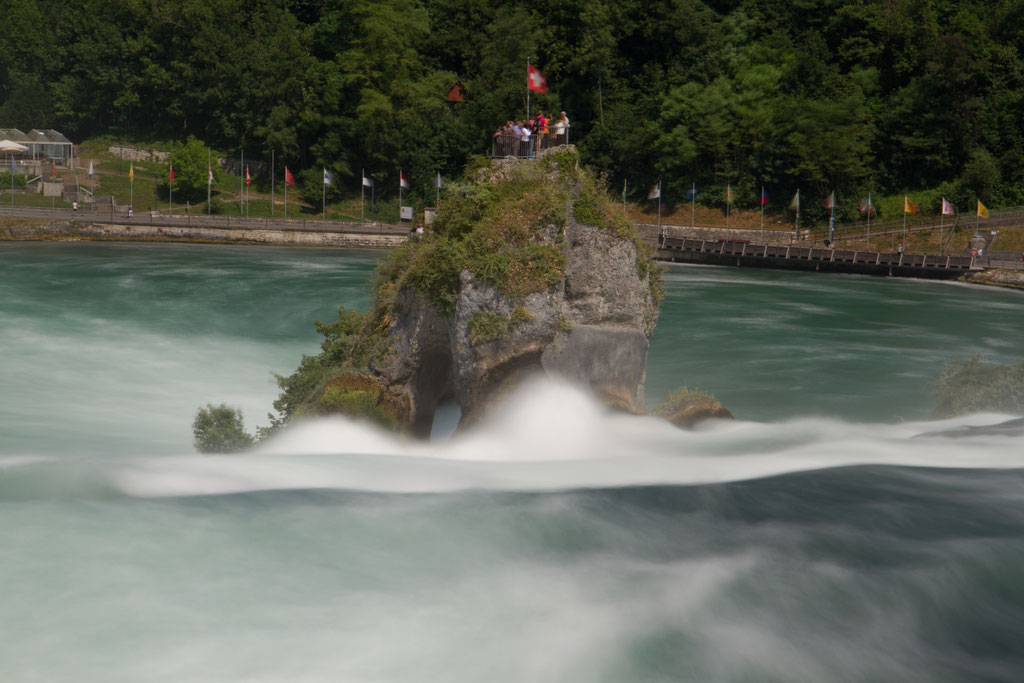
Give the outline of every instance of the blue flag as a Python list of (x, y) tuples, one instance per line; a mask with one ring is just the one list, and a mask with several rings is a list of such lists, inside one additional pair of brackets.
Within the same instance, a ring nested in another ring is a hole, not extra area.
[(328, 172), (326, 168), (324, 168), (324, 174), (323, 181), (324, 185), (328, 186), (332, 185), (333, 179), (332, 175)]

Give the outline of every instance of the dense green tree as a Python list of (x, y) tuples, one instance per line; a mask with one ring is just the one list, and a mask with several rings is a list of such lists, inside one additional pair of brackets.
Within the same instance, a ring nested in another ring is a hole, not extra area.
[[(175, 174), (174, 189), (180, 193), (180, 199), (201, 200), (206, 198), (210, 168), (209, 161), (211, 153), (205, 144), (194, 136), (190, 136), (185, 144), (177, 146), (171, 154), (170, 160), (173, 165)], [(220, 173), (214, 168), (214, 183)]]
[[(750, 201), (763, 183), (780, 202), (799, 186), (809, 192), (891, 192), (949, 186), (962, 198), (982, 196), (997, 204), (1024, 203), (1024, 6), (1016, 0), (545, 0), (527, 4), (498, 0), (8, 0), (0, 49), (0, 127), (56, 127), (77, 140), (101, 134), (183, 142), (193, 135), (208, 144), (268, 160), (271, 152), (314, 185), (324, 166), (336, 174), (336, 193), (357, 192), (361, 168), (375, 175), (382, 195), (397, 191), (399, 168), (409, 175), (414, 196), (429, 197), (435, 172), (454, 176), (472, 155), (485, 152), (496, 124), (526, 115), (525, 65), (529, 59), (548, 74), (551, 92), (531, 94), (532, 110), (567, 111), (584, 160), (606, 170), (616, 185), (625, 179), (638, 195), (663, 177), (668, 201), (681, 199), (691, 182), (699, 184), (701, 201), (720, 201), (727, 183)], [(465, 88), (465, 102), (447, 103), (444, 96), (456, 82)]]

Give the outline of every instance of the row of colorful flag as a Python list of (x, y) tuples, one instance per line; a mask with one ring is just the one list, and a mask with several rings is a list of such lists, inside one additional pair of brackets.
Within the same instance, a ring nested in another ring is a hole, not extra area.
[[(296, 178), (286, 165), (284, 171), (284, 180), (287, 186), (296, 187)], [(400, 170), (399, 179), (399, 189), (410, 189), (410, 182), (404, 170)], [(323, 172), (323, 186), (330, 186), (334, 185), (334, 178), (332, 173), (324, 167)], [(362, 178), (362, 187), (374, 188), (374, 180), (363, 173)], [(248, 164), (245, 168), (245, 186), (250, 188), (252, 177)], [(440, 189), (444, 187), (444, 182), (441, 175), (438, 171), (434, 183), (435, 188)], [(173, 184), (175, 175), (172, 162), (168, 170), (168, 182)], [(208, 185), (212, 186), (214, 179), (212, 164), (208, 170)], [(134, 168), (132, 163), (129, 170), (129, 178), (134, 180)], [(90, 161), (89, 176), (92, 179), (93, 171), (93, 165)], [(57, 172), (54, 166), (53, 175)]]
[[(877, 215), (870, 192), (868, 197), (861, 200), (858, 204), (858, 211), (871, 217)], [(951, 216), (957, 214), (954, 205), (943, 196), (941, 207), (942, 215)], [(914, 214), (918, 213), (918, 206), (905, 194), (903, 212), (907, 214)], [(838, 205), (833, 191), (822, 203), (823, 208), (831, 211)], [(977, 203), (976, 216), (983, 218), (989, 218), (989, 209), (978, 199)], [(661, 199), (661, 181), (657, 185), (653, 186), (647, 196), (648, 200)], [(787, 207), (798, 211), (801, 206), (800, 190), (797, 191)], [(767, 206), (768, 202), (766, 188), (762, 186), (759, 203), (762, 207)], [(731, 190), (731, 184), (727, 184), (725, 195), (727, 204), (731, 204), (733, 198)], [(686, 193), (687, 199), (694, 199), (698, 193), (694, 184)]]

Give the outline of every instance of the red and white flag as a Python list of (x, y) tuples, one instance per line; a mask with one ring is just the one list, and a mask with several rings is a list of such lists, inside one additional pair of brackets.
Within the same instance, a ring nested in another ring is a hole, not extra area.
[(213, 175), (212, 166), (209, 166), (208, 173), (208, 185), (212, 186), (213, 181), (214, 177)]
[(247, 189), (250, 186), (251, 178), (248, 165), (247, 167), (246, 165), (246, 185)]
[(285, 181), (287, 185), (294, 187), (296, 186), (296, 181), (294, 176), (285, 165)]
[(861, 200), (858, 206), (858, 211), (861, 213), (866, 213), (870, 216), (875, 216), (876, 214), (871, 198)]
[(548, 92), (547, 77), (541, 72), (528, 63), (528, 76), (527, 87), (531, 90), (544, 93)]
[(942, 200), (942, 214), (949, 216), (955, 215), (955, 210), (952, 204), (944, 198)]
[(408, 180), (403, 171), (400, 170), (400, 187), (404, 189), (409, 189), (410, 185)]
[(170, 164), (169, 169), (169, 183), (173, 183), (174, 181), (174, 177), (173, 164)]

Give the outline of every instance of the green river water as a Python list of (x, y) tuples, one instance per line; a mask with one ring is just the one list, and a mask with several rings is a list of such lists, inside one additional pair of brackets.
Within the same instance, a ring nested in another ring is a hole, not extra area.
[(1021, 681), (1024, 672), (1024, 437), (913, 438), (923, 431), (1006, 420), (1009, 415), (977, 415), (930, 423), (931, 385), (947, 362), (980, 353), (997, 362), (1024, 361), (1024, 297), (1021, 293), (937, 282), (694, 266), (672, 266), (665, 275), (667, 295), (648, 361), (647, 398), (652, 405), (682, 383), (713, 392), (738, 419), (683, 433), (655, 419), (608, 414), (578, 389), (557, 383), (529, 385), (497, 416), (449, 442), (412, 443), (339, 418), (305, 423), (240, 456), (197, 456), (191, 449), (191, 422), (199, 405), (224, 402), (242, 408), (250, 429), (261, 423), (277, 393), (273, 373), (288, 373), (320, 343), (311, 321), (331, 319), (337, 306), (366, 308), (368, 276), (381, 252), (245, 247), (95, 243), (0, 243), (0, 681), (809, 681)]

